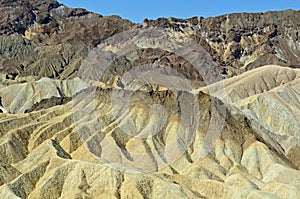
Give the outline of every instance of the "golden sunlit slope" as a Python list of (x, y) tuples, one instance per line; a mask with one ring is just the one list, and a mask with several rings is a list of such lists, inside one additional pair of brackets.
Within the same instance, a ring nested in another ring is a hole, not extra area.
[[(277, 140), (262, 139), (257, 131), (249, 126), (247, 118), (242, 114), (231, 114), (222, 104), (219, 100), (202, 93), (195, 95), (186, 93), (187, 99), (195, 100), (192, 106), (185, 100), (177, 107), (177, 93), (172, 91), (157, 91), (153, 93), (142, 91), (130, 93), (129, 107), (122, 112), (112, 100), (131, 91), (104, 89), (92, 87), (81, 91), (75, 96), (71, 102), (42, 110), (24, 114), (2, 114), (0, 118), (1, 141), (0, 145), (1, 169), (3, 176), (1, 180), (0, 194), (14, 198), (69, 198), (83, 197), (90, 198), (117, 198), (130, 197), (141, 198), (145, 197), (152, 198), (170, 197), (181, 198), (217, 198), (221, 197), (250, 198), (272, 198), (283, 197), (290, 198), (299, 196), (300, 174), (291, 157), (277, 151)], [(198, 117), (186, 119), (181, 117), (183, 110), (192, 113), (199, 104)], [(191, 121), (200, 124), (193, 135)], [(221, 135), (210, 129), (218, 126), (222, 131)], [(222, 119), (215, 124), (216, 115)], [(162, 107), (154, 106), (159, 103)], [(163, 125), (160, 129), (158, 123)]]
[[(261, 134), (266, 134), (267, 131), (269, 139), (278, 142), (280, 147), (287, 157), (288, 155), (297, 167), (299, 167), (299, 156), (297, 155), (299, 151), (300, 126), (299, 122), (300, 118), (300, 70), (271, 65), (255, 69), (238, 76), (228, 79), (222, 81), (204, 88), (200, 89), (213, 95), (219, 98), (235, 107), (235, 111), (239, 112), (247, 117), (252, 124), (253, 122), (253, 128), (258, 128), (257, 131), (261, 131)], [(258, 124), (262, 127), (257, 127)]]

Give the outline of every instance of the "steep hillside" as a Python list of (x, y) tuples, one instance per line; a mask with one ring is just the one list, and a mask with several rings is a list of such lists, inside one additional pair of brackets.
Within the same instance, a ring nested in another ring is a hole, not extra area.
[(0, 0), (0, 198), (44, 198), (181, 198), (300, 198), (300, 99), (300, 71), (299, 67), (300, 45), (298, 36), (300, 12), (291, 10), (262, 13), (246, 13), (232, 14), (211, 18), (196, 17), (189, 19), (162, 18), (155, 20), (145, 19), (143, 23), (136, 24), (116, 16), (104, 16), (81, 9), (73, 9), (51, 0), (24, 0), (20, 1)]

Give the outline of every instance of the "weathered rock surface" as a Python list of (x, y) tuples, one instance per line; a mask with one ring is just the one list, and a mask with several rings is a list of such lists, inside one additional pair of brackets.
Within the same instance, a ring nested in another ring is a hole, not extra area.
[(223, 73), (230, 76), (233, 76), (258, 67), (270, 64), (293, 67), (299, 67), (299, 23), (300, 11), (287, 10), (285, 11), (258, 13), (244, 13), (230, 14), (217, 17), (213, 17), (205, 19), (200, 17), (195, 17), (187, 20), (173, 18), (144, 21), (148, 26), (161, 27), (169, 27), (176, 31), (192, 33), (193, 37), (207, 50), (223, 70)]
[(1, 47), (0, 54), (2, 55), (0, 60), (1, 64), (0, 73), (7, 73), (7, 78), (12, 79), (18, 76), (26, 76), (31, 75), (37, 78), (46, 77), (61, 79), (74, 78), (74, 73), (77, 71), (80, 64), (89, 49), (94, 47), (105, 39), (119, 32), (129, 29), (133, 24), (127, 20), (124, 20), (117, 16), (105, 17), (87, 11), (83, 9), (71, 9), (53, 0), (33, 1), (24, 0), (26, 1), (1, 1), (0, 38)]
[(300, 114), (299, 91), (300, 70), (270, 65), (271, 66), (265, 66), (245, 73), (239, 76), (232, 78), (210, 85), (206, 88), (202, 88), (203, 91), (219, 98), (225, 102), (231, 104), (239, 109), (234, 111), (240, 112), (248, 118), (250, 126), (263, 136), (278, 146), (273, 146), (286, 155), (289, 156), (292, 162), (299, 168), (299, 162), (297, 154), (299, 150), (299, 119)]
[[(194, 135), (180, 133), (176, 136), (176, 126), (180, 125), (180, 108), (176, 104), (177, 99), (174, 92), (164, 91), (149, 93), (142, 91), (134, 93), (131, 97), (128, 112), (118, 115), (113, 114), (115, 106), (111, 105), (111, 89), (89, 88), (78, 93), (73, 102), (43, 110), (20, 115), (2, 114), (0, 127), (1, 137), (0, 153), (2, 162), (8, 166), (4, 167), (4, 174), (15, 168), (14, 176), (10, 176), (0, 188), (0, 193), (8, 197), (35, 198), (73, 198), (80, 197), (95, 198), (142, 197), (157, 198), (165, 197), (186, 198), (217, 198), (221, 197), (250, 198), (280, 197), (289, 198), (299, 196), (299, 182), (300, 173), (287, 155), (278, 153), (269, 139), (259, 139), (257, 129), (252, 129), (243, 115), (233, 115), (226, 110), (224, 127), (220, 136), (207, 156), (201, 157), (201, 152), (213, 115), (222, 111), (214, 109), (213, 102), (219, 104), (218, 100), (202, 93), (196, 96), (200, 108), (199, 125)], [(128, 134), (125, 127), (135, 129), (148, 124), (149, 132), (154, 132), (157, 124), (150, 121), (156, 118), (148, 114), (150, 104), (162, 104), (166, 111), (166, 126), (160, 131), (153, 135), (147, 135), (144, 130), (134, 135)], [(284, 194), (275, 190), (279, 187), (284, 190)], [(184, 140), (187, 136), (193, 141)], [(92, 114), (88, 111), (97, 111)], [(130, 92), (121, 90), (117, 92)], [(129, 123), (132, 118), (134, 123)]]
[[(83, 9), (73, 9), (51, 0), (41, 1), (2, 1), (1, 7), (3, 16), (0, 25), (0, 44), (1, 63), (0, 73), (6, 73), (9, 79), (31, 75), (38, 79), (42, 77), (48, 77), (58, 79), (69, 79), (75, 78), (80, 65), (87, 55), (89, 51), (111, 36), (125, 31), (150, 27), (169, 29), (190, 38), (203, 46), (217, 64), (219, 72), (226, 76), (233, 76), (258, 67), (270, 64), (293, 67), (299, 67), (299, 20), (300, 12), (291, 10), (262, 13), (252, 13), (232, 14), (211, 18), (194, 17), (186, 20), (173, 18), (152, 20), (147, 20), (142, 24), (134, 24), (117, 16), (105, 17), (87, 11)], [(165, 63), (186, 66), (180, 58), (174, 59), (174, 55), (169, 52), (161, 52), (156, 49), (152, 53), (158, 53), (155, 59), (147, 58), (141, 63), (154, 63), (163, 58), (160, 63)], [(150, 50), (139, 52), (142, 57), (148, 57)], [(126, 59), (122, 62), (131, 65), (130, 61)]]
[(72, 9), (52, 0), (17, 1), (1, 0), (0, 6), (0, 198), (197, 198), (300, 198), (300, 123), (300, 77), (299, 62), (300, 48), (298, 35), (300, 12), (291, 10), (274, 12), (247, 14), (232, 14), (211, 18), (169, 19), (145, 20), (143, 24), (134, 24), (117, 16), (106, 17), (80, 9)]
[(77, 78), (72, 80), (66, 80), (62, 81), (58, 80), (53, 80), (48, 78), (44, 78), (37, 81), (28, 82), (24, 83), (14, 84), (0, 88), (1, 104), (3, 112), (12, 113), (23, 113), (27, 110), (32, 109), (33, 105), (42, 101), (43, 100), (49, 99), (53, 97), (62, 98), (70, 98), (82, 89), (86, 88), (86, 86), (81, 80)]

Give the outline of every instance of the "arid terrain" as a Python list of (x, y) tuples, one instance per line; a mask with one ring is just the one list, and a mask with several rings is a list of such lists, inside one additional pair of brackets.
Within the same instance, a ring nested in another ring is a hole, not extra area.
[(258, 199), (273, 198), (300, 199), (300, 11), (289, 10), (261, 13), (240, 13), (208, 18), (194, 17), (189, 19), (161, 18), (154, 20), (145, 19), (143, 23), (136, 24), (117, 16), (104, 16), (82, 9), (69, 8), (53, 0), (0, 0), (0, 198), (7, 199), (21, 198), (40, 199), (54, 199), (151, 198), (155, 199), (166, 198), (237, 198)]

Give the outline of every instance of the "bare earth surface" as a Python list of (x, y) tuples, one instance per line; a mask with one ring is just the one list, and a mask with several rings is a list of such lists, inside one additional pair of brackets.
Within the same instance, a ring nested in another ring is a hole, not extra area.
[(190, 19), (167, 19), (145, 20), (143, 24), (135, 24), (116, 16), (105, 17), (85, 10), (68, 8), (53, 0), (33, 1), (19, 1), (1, 0), (0, 6), (0, 198), (10, 199), (15, 198), (45, 199), (64, 198), (68, 199), (117, 198), (283, 198), (291, 199), (300, 198), (300, 43), (298, 32), (300, 25), (300, 12), (291, 10), (249, 14), (233, 14), (210, 18), (195, 17)]

